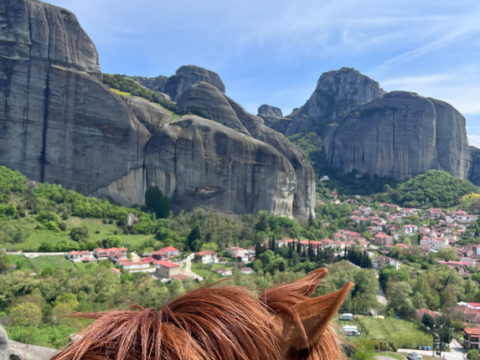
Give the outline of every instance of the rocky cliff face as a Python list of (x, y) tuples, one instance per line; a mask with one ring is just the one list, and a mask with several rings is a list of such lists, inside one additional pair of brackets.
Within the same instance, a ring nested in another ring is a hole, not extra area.
[(470, 153), (471, 159), (470, 170), (468, 179), (476, 186), (480, 186), (480, 149), (473, 146), (470, 146)]
[(293, 209), (293, 215), (297, 215), (307, 217), (310, 213), (314, 213), (314, 204), (315, 192), (314, 183), (315, 175), (312, 168), (308, 163), (304, 154), (284, 136), (264, 125), (263, 119), (248, 113), (241, 106), (211, 85), (203, 82), (191, 87), (182, 95), (178, 101), (179, 105), (185, 108), (191, 106), (201, 110), (205, 113), (212, 119), (241, 133), (263, 142), (271, 146), (282, 154), (294, 168), (295, 172), (295, 185)]
[(319, 126), (324, 126), (334, 121), (339, 115), (350, 111), (355, 107), (379, 97), (385, 93), (380, 87), (378, 83), (364, 75), (353, 69), (347, 68), (343, 68), (340, 70), (327, 72), (321, 75), (316, 88), (311, 97), (304, 106), (296, 110), (286, 117), (292, 119), (291, 124), (287, 129), (285, 133), (287, 136), (317, 128)]
[(216, 73), (190, 66), (182, 67), (165, 83), (165, 91), (186, 108), (193, 106), (204, 110), (213, 121), (191, 116), (175, 119), (170, 112), (143, 99), (120, 96), (103, 85), (95, 46), (83, 31), (74, 15), (68, 11), (39, 1), (21, 0), (0, 0), (0, 163), (19, 170), (33, 180), (60, 184), (93, 196), (108, 196), (125, 205), (143, 204), (146, 186), (157, 185), (171, 198), (174, 209), (191, 208), (198, 206), (239, 214), (265, 210), (281, 216), (308, 215), (313, 212), (314, 190), (313, 170), (306, 162), (302, 152), (281, 135), (264, 126), (262, 119), (247, 113), (224, 94), (225, 87)]
[(281, 109), (268, 105), (263, 105), (259, 107), (257, 116), (261, 117), (264, 121), (265, 125), (283, 134), (287, 133), (288, 128), (292, 123), (292, 119), (283, 117)]
[(1, 325), (0, 328), (0, 360), (47, 360), (52, 358), (57, 352), (57, 350), (53, 349), (19, 343), (9, 340), (6, 332)]
[(345, 172), (356, 170), (361, 172), (390, 177), (400, 180), (412, 177), (425, 172), (430, 169), (439, 169), (444, 170), (457, 177), (465, 179), (469, 176), (470, 156), (465, 127), (465, 118), (449, 104), (437, 100), (421, 97), (414, 93), (395, 91), (382, 96), (358, 107), (346, 115), (337, 117), (336, 121), (328, 126), (323, 138), (327, 161), (334, 167)]
[(165, 93), (169, 95), (173, 101), (177, 101), (180, 96), (189, 88), (194, 85), (203, 82), (210, 84), (217, 88), (220, 92), (225, 93), (225, 86), (217, 73), (199, 67), (188, 65), (190, 66), (183, 66), (176, 71), (176, 74), (169, 78), (165, 86)]

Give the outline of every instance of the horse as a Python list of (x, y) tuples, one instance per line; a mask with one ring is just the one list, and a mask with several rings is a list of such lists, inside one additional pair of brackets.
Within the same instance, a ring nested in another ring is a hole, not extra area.
[(94, 313), (76, 313), (76, 317), (96, 320), (82, 332), (78, 340), (52, 358), (52, 360), (280, 360), (341, 360), (345, 358), (341, 345), (341, 341), (332, 325), (332, 320), (353, 285), (349, 282), (338, 291), (319, 297), (311, 298), (314, 291), (328, 271), (324, 269), (317, 269), (302, 279), (272, 286), (257, 297), (252, 290), (235, 286), (205, 286), (177, 298), (158, 310), (136, 306), (131, 310)]

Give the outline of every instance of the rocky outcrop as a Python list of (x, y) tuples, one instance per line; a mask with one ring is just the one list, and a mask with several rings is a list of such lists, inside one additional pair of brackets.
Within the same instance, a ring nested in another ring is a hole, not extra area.
[(168, 79), (168, 77), (160, 75), (160, 76), (153, 78), (142, 77), (136, 76), (132, 76), (131, 79), (132, 79), (141, 85), (153, 91), (160, 93), (164, 93), (165, 91), (165, 87), (167, 83)]
[(264, 126), (262, 119), (248, 113), (224, 94), (225, 88), (217, 73), (191, 66), (182, 67), (165, 83), (165, 89), (183, 108), (205, 113), (209, 120), (194, 116), (179, 117), (156, 104), (132, 96), (121, 96), (103, 85), (95, 46), (81, 28), (73, 14), (61, 8), (31, 0), (0, 0), (0, 164), (17, 169), (33, 180), (59, 184), (92, 196), (108, 197), (125, 205), (143, 204), (146, 186), (157, 185), (170, 197), (175, 210), (203, 207), (235, 214), (241, 214), (263, 210), (282, 216), (308, 216), (313, 212), (314, 190), (313, 171), (300, 151), (283, 136)]
[(0, 4), (1, 13), (0, 49), (0, 162), (9, 167), (17, 169), (30, 178), (38, 181), (62, 184), (66, 187), (88, 193), (108, 184), (130, 169), (142, 166), (143, 160), (142, 150), (149, 138), (149, 133), (119, 97), (99, 83), (102, 77), (98, 63), (98, 56), (93, 43), (83, 31), (74, 15), (66, 10), (39, 2), (20, 0), (2, 0)]
[(314, 201), (315, 193), (314, 182), (315, 176), (313, 170), (302, 151), (292, 143), (283, 135), (265, 126), (262, 118), (253, 115), (244, 110), (241, 106), (211, 85), (204, 83), (200, 83), (187, 90), (179, 99), (178, 104), (185, 108), (192, 107), (199, 109), (203, 112), (210, 118), (222, 124), (270, 145), (282, 154), (294, 168), (296, 177), (295, 182), (295, 193), (293, 205), (293, 215), (298, 216), (308, 217), (310, 213), (314, 214)]
[(341, 114), (348, 113), (355, 107), (379, 97), (385, 93), (380, 87), (378, 83), (357, 71), (350, 68), (343, 68), (340, 70), (327, 72), (321, 75), (314, 92), (310, 98), (304, 106), (295, 110), (287, 117), (292, 120), (291, 124), (284, 133), (288, 136), (305, 131), (322, 128), (335, 120)]
[(454, 176), (465, 179), (469, 176), (470, 156), (465, 127), (465, 118), (449, 104), (433, 99), (422, 97), (414, 93), (395, 91), (358, 107), (348, 114), (337, 117), (337, 121), (329, 125), (323, 137), (323, 142), (327, 160), (331, 166), (345, 172), (356, 170), (362, 173), (367, 173), (390, 177), (397, 180), (409, 178), (433, 169), (445, 170)]
[(283, 134), (287, 132), (288, 127), (292, 124), (292, 120), (288, 118), (283, 117), (281, 109), (271, 106), (267, 105), (263, 105), (259, 107), (257, 116), (261, 117), (264, 121), (265, 125)]
[(187, 116), (170, 123), (153, 136), (147, 147), (145, 163), (149, 181), (158, 185), (164, 193), (172, 198), (172, 205), (177, 208), (190, 209), (200, 206), (225, 212), (240, 214), (256, 212), (262, 209), (283, 216), (292, 216), (295, 191), (298, 186), (294, 168), (287, 158), (270, 145), (215, 122), (194, 116)]
[(0, 360), (47, 360), (53, 357), (58, 350), (53, 349), (19, 343), (9, 340), (6, 332), (0, 325)]
[(480, 149), (473, 146), (470, 146), (470, 155), (471, 157), (470, 170), (468, 178), (474, 185), (479, 186), (480, 186)]
[(225, 86), (217, 73), (195, 66), (190, 65), (180, 67), (176, 72), (176, 74), (170, 77), (166, 83), (164, 92), (170, 96), (173, 101), (177, 101), (182, 94), (193, 85), (203, 82), (210, 84), (217, 88), (220, 92), (225, 93)]

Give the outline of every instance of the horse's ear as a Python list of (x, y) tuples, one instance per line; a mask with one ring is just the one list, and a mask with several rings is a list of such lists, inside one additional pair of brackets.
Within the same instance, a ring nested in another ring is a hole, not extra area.
[[(344, 287), (333, 293), (319, 297), (310, 299), (294, 306), (292, 310), (298, 315), (297, 321), (290, 316), (286, 314), (279, 315), (277, 319), (278, 323), (282, 330), (282, 350), (285, 356), (291, 348), (298, 349), (302, 349), (310, 347), (316, 344), (320, 339), (323, 333), (328, 327), (331, 321), (343, 302), (349, 291), (353, 287), (353, 283), (347, 283)], [(299, 320), (303, 328), (299, 328)]]
[(321, 268), (311, 272), (305, 277), (295, 281), (295, 284), (302, 285), (299, 292), (308, 297), (311, 297), (313, 293), (319, 284), (322, 279), (328, 274), (328, 270), (325, 268)]

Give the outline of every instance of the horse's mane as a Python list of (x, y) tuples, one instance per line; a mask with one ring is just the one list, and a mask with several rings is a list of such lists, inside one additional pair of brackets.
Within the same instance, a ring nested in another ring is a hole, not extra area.
[[(206, 286), (181, 296), (159, 310), (147, 309), (135, 306), (136, 311), (114, 311), (99, 313), (78, 314), (74, 316), (97, 320), (82, 332), (82, 337), (57, 355), (51, 360), (185, 360), (189, 359), (222, 360), (266, 360), (284, 358), (279, 343), (282, 333), (282, 327), (274, 320), (276, 315), (286, 315), (303, 330), (302, 338), (307, 338), (300, 319), (293, 307), (309, 299), (323, 273), (319, 276), (311, 275), (302, 281), (277, 285), (267, 290), (257, 298), (251, 291), (241, 287), (229, 286), (222, 287)], [(343, 358), (336, 332), (329, 327), (323, 333), (321, 339), (314, 346), (288, 353), (290, 359), (330, 360)]]

